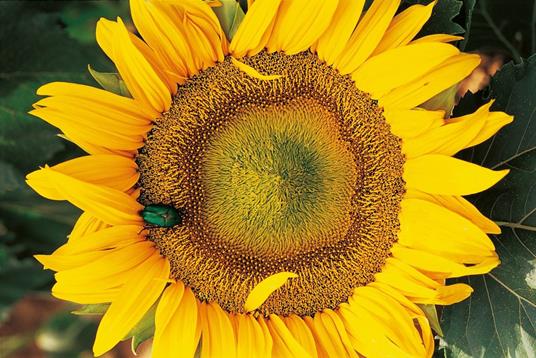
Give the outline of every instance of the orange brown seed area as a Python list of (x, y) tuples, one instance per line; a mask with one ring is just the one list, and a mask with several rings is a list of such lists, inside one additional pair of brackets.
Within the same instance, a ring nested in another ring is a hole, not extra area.
[(229, 59), (203, 71), (179, 87), (170, 110), (157, 120), (137, 158), (141, 174), (139, 182), (142, 204), (163, 204), (186, 209), (183, 225), (170, 228), (150, 228), (148, 236), (171, 262), (172, 278), (183, 281), (203, 301), (217, 301), (227, 312), (243, 312), (243, 305), (251, 289), (265, 277), (283, 271), (291, 271), (299, 275), (272, 294), (259, 310), (262, 314), (311, 315), (326, 308), (335, 308), (350, 297), (354, 288), (372, 282), (374, 275), (381, 270), (399, 229), (398, 215), (405, 185), (402, 178), (404, 160), (400, 139), (393, 135), (376, 102), (367, 94), (357, 89), (349, 76), (343, 76), (308, 52), (290, 56), (279, 53), (262, 52), (243, 61), (261, 73), (284, 75), (280, 79), (265, 81), (251, 77), (237, 69)]

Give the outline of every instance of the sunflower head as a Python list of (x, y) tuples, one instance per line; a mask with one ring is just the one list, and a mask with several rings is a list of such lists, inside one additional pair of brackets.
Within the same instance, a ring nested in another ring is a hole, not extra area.
[(414, 5), (397, 14), (399, 1), (377, 0), (365, 12), (363, 0), (253, 0), (232, 39), (228, 39), (211, 7), (226, 6), (218, 2), (131, 0), (132, 18), (142, 38), (128, 32), (122, 21), (99, 20), (96, 37), (103, 51), (113, 60), (132, 97), (125, 97), (92, 87), (54, 82), (37, 90), (44, 97), (31, 113), (58, 127), (66, 137), (82, 147), (89, 155), (28, 174), (28, 183), (42, 195), (54, 200), (68, 200), (84, 211), (65, 244), (52, 254), (36, 256), (46, 267), (57, 271), (54, 296), (83, 304), (110, 303), (97, 332), (94, 351), (97, 356), (112, 348), (156, 304), (153, 356), (193, 356), (199, 348), (202, 357), (359, 356), (431, 356), (434, 344), (428, 320), (417, 304), (451, 304), (467, 298), (472, 288), (463, 284), (445, 285), (447, 278), (488, 272), (500, 262), (486, 233), (498, 233), (498, 227), (461, 196), (487, 189), (506, 175), (451, 157), (460, 150), (481, 143), (513, 119), (502, 112), (489, 112), (490, 104), (465, 117), (449, 118), (450, 112), (425, 110), (422, 104), (461, 81), (479, 62), (478, 56), (464, 54), (448, 43), (459, 38), (441, 34), (414, 39), (435, 6)]

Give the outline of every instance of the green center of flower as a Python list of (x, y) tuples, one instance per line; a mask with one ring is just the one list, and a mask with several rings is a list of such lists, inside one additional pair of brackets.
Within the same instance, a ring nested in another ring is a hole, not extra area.
[(246, 111), (237, 115), (232, 125), (215, 134), (202, 163), (202, 182), (205, 189), (205, 203), (203, 213), (208, 228), (230, 243), (240, 244), (251, 250), (268, 255), (278, 255), (289, 250), (303, 251), (336, 238), (347, 229), (343, 224), (348, 218), (348, 209), (356, 180), (354, 161), (347, 148), (337, 137), (336, 120), (332, 114), (313, 101)]

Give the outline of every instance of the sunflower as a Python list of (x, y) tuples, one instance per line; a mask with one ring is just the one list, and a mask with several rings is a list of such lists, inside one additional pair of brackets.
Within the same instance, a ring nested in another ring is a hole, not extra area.
[(53, 296), (81, 304), (110, 303), (97, 331), (93, 354), (102, 355), (123, 339), (151, 308), (156, 310), (153, 357), (191, 357), (198, 351), (202, 357), (431, 357), (435, 346), (429, 322), (418, 304), (450, 305), (468, 297), (473, 290), (466, 284), (446, 285), (446, 278), (487, 273), (500, 263), (487, 233), (498, 234), (501, 229), (461, 196), (484, 191), (502, 179), (508, 171), (494, 171), (452, 157), (459, 151), (485, 141), (513, 119), (504, 113), (490, 111), (491, 102), (467, 116), (452, 118), (445, 111), (425, 109), (427, 101), (461, 82), (480, 62), (478, 55), (462, 53), (450, 43), (461, 38), (443, 34), (414, 38), (431, 15), (434, 4), (412, 6), (397, 14), (400, 0), (377, 0), (365, 11), (364, 0), (249, 0), (249, 10), (229, 41), (210, 5), (199, 0), (130, 0), (132, 18), (141, 38), (128, 31), (121, 19), (98, 21), (96, 37), (99, 45), (116, 66), (130, 97), (83, 85), (53, 82), (40, 87), (36, 93), (44, 96), (30, 113), (59, 128), (64, 136), (89, 154), (27, 175), (28, 184), (45, 198), (69, 201), (83, 211), (67, 241), (52, 254), (35, 256), (47, 268), (56, 271)]

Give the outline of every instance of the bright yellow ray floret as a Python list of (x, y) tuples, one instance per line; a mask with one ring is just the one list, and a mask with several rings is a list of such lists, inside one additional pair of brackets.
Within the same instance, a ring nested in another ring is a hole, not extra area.
[(244, 309), (248, 312), (250, 312), (258, 308), (269, 297), (271, 293), (285, 284), (288, 279), (297, 277), (299, 276), (295, 274), (290, 272), (282, 272), (270, 276), (266, 278), (256, 285), (254, 289), (250, 293), (244, 305)]

